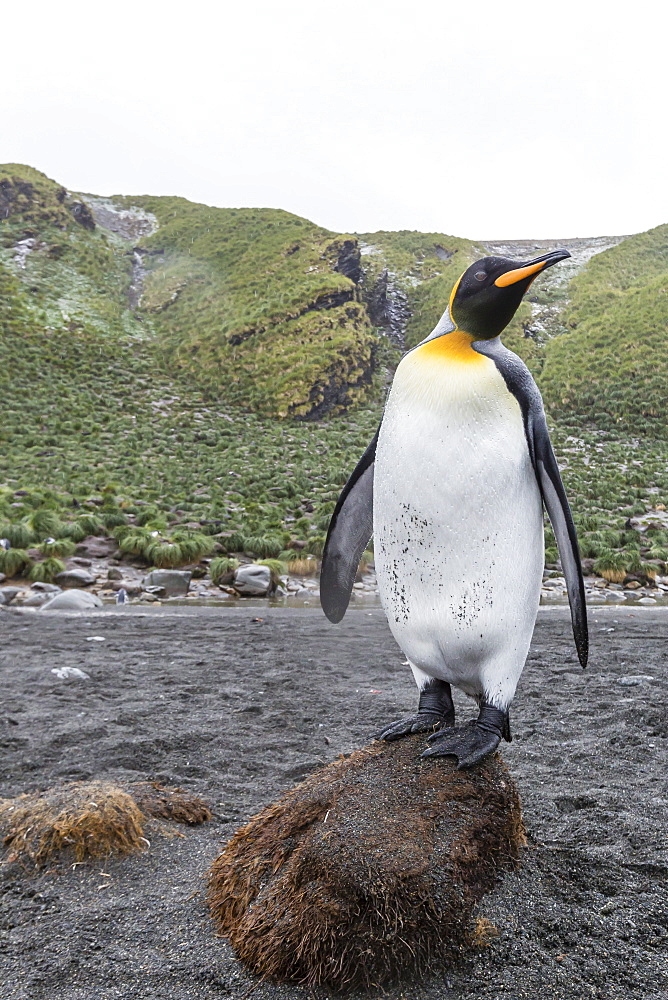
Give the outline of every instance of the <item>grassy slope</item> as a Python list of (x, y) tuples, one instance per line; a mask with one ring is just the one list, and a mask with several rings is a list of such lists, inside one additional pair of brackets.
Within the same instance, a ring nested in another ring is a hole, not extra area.
[(602, 426), (616, 425), (640, 434), (653, 433), (665, 439), (665, 411), (668, 359), (665, 348), (668, 325), (668, 224), (627, 239), (617, 246), (593, 258), (587, 267), (572, 283), (566, 321), (572, 332), (547, 344), (541, 386), (551, 411), (563, 419), (582, 418), (595, 420)]
[[(296, 308), (315, 296), (350, 290), (352, 282), (323, 265), (323, 255), (336, 256), (342, 240), (286, 213), (214, 211), (176, 199), (131, 199), (155, 214), (177, 212), (146, 244), (145, 264), (149, 267), (144, 309), (135, 316), (127, 306), (132, 262), (129, 243), (103, 229), (89, 230), (74, 219), (71, 198), (37, 172), (17, 167), (0, 175), (0, 190), (14, 207), (0, 223), (0, 390), (3, 400), (0, 481), (8, 486), (0, 513), (17, 520), (40, 503), (67, 508), (107, 489), (126, 510), (139, 501), (152, 503), (173, 522), (208, 521), (207, 531), (242, 529), (246, 533), (308, 538), (321, 534), (338, 490), (372, 434), (381, 411), (379, 395), (366, 406), (316, 422), (278, 421), (241, 407), (242, 387), (269, 377), (260, 365), (249, 380), (233, 383), (236, 360), (257, 357), (257, 344), (230, 361), (230, 339), (250, 328), (256, 331), (237, 350), (260, 336), (271, 346), (269, 330), (258, 334), (263, 309)], [(583, 539), (584, 554), (614, 561), (621, 551), (629, 567), (660, 555), (668, 540), (655, 533), (641, 552), (637, 534), (623, 531), (626, 518), (668, 498), (665, 435), (638, 441), (607, 421), (601, 429), (562, 418), (553, 433)], [(364, 236), (381, 252), (364, 256), (363, 295), (386, 267), (407, 293), (412, 312), (406, 339), (411, 344), (430, 331), (447, 301), (450, 285), (477, 250), (473, 243), (433, 234), (387, 233)], [(580, 315), (585, 337), (596, 314), (590, 272), (599, 295), (599, 267), (609, 283), (628, 282), (618, 295), (635, 294), (645, 248), (630, 241), (596, 259), (575, 283), (570, 315)], [(509, 346), (526, 348), (527, 361), (550, 377), (551, 350), (580, 336), (580, 327), (559, 340), (526, 341), (520, 321), (505, 339)], [(192, 378), (197, 356), (188, 348), (194, 336), (213, 366), (209, 376)], [(31, 198), (2, 183), (19, 172), (34, 188)], [(15, 260), (17, 242), (28, 237), (37, 241), (21, 268)], [(225, 225), (203, 227), (203, 213), (221, 212)], [(304, 389), (288, 360), (280, 374)], [(279, 341), (294, 320), (285, 319), (273, 328)], [(621, 250), (628, 244), (640, 263), (628, 263)], [(445, 260), (433, 253), (436, 245), (457, 253)], [(299, 249), (285, 255), (287, 232), (293, 242)], [(287, 291), (297, 279), (303, 282), (299, 294)], [(270, 304), (262, 302), (262, 288), (271, 288)], [(271, 354), (272, 379), (281, 354)], [(29, 497), (13, 496), (17, 489), (28, 489)], [(229, 372), (219, 384), (215, 370)], [(366, 318), (364, 338), (371, 336)]]
[(373, 350), (375, 339), (353, 281), (334, 270), (344, 239), (286, 212), (268, 209), (220, 209), (191, 203), (184, 199), (143, 197), (124, 200), (155, 214), (160, 225), (156, 233), (140, 242), (149, 253), (144, 259), (149, 270), (141, 303), (143, 313), (149, 317), (170, 363), (232, 402), (272, 416), (308, 416), (322, 407), (335, 412), (368, 398), (372, 392)]

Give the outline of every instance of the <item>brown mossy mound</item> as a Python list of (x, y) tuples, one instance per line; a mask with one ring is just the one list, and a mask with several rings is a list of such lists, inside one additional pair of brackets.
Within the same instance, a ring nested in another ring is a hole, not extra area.
[(13, 799), (0, 800), (0, 835), (8, 852), (7, 860), (40, 868), (62, 853), (67, 851), (77, 861), (116, 854), (128, 854), (144, 850), (150, 844), (143, 834), (147, 817), (159, 817), (189, 824), (203, 822), (211, 818), (211, 813), (203, 801), (180, 790), (161, 786), (156, 783), (141, 783), (124, 787), (105, 781), (67, 783), (38, 792), (25, 794)]
[(497, 754), (473, 770), (460, 772), (448, 759), (420, 761), (424, 740), (420, 735), (392, 743), (375, 743), (318, 771), (259, 814), (237, 832), (210, 869), (209, 906), (218, 930), (228, 937), (239, 958), (256, 973), (277, 979), (339, 987), (356, 984), (368, 986), (408, 978), (453, 962), (465, 946), (476, 944), (471, 915), (475, 903), (492, 887), (501, 870), (515, 863), (525, 838), (518, 792), (501, 758)]
[(132, 783), (131, 789), (133, 797), (139, 808), (145, 815), (188, 825), (196, 825), (208, 821), (212, 818), (212, 812), (203, 800), (181, 789), (163, 786), (156, 782)]

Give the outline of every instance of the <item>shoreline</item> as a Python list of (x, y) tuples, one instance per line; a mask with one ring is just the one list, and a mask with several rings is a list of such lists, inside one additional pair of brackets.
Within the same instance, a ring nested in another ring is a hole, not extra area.
[[(7, 1000), (79, 1000), (83, 997), (191, 1000), (244, 1000), (313, 1000), (308, 989), (256, 980), (239, 964), (227, 942), (215, 936), (205, 903), (205, 873), (236, 828), (311, 772), (365, 745), (381, 724), (406, 714), (416, 704), (413, 679), (379, 609), (355, 610), (334, 627), (317, 608), (211, 608), (167, 605), (38, 614), (20, 608), (0, 616), (0, 672), (4, 686), (0, 728), (0, 794), (9, 797), (69, 780), (154, 781), (192, 791), (210, 804), (214, 819), (173, 839), (154, 837), (144, 853), (72, 865), (65, 857), (37, 876), (0, 863), (0, 977)], [(664, 845), (668, 618), (658, 607), (590, 609), (591, 661), (586, 672), (577, 663), (567, 607), (541, 607), (529, 655), (512, 710), (513, 741), (501, 753), (519, 786), (529, 838), (518, 871), (505, 877), (477, 908), (476, 916), (490, 922), (497, 933), (485, 948), (466, 954), (448, 971), (384, 991), (350, 992), (347, 1000), (378, 1000), (387, 995), (421, 1000), (491, 1000), (546, 996), (569, 1000), (658, 1000), (668, 987), (667, 936), (659, 918), (668, 899), (668, 854)], [(470, 717), (472, 702), (455, 692), (459, 720)], [(318, 1000), (333, 996), (326, 990), (317, 990)]]

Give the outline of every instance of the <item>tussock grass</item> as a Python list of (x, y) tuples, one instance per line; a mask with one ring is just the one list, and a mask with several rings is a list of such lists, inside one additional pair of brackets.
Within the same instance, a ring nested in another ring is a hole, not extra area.
[(65, 570), (65, 563), (60, 559), (53, 556), (50, 556), (42, 561), (34, 563), (30, 569), (27, 577), (34, 582), (40, 581), (49, 583), (53, 582), (57, 575)]
[(272, 588), (276, 588), (280, 583), (280, 578), (286, 573), (286, 564), (279, 559), (273, 558), (269, 558), (267, 559), (259, 560), (258, 564), (265, 566), (270, 570)]
[(7, 550), (0, 548), (0, 571), (10, 578), (16, 576), (26, 574), (32, 568), (32, 560), (25, 549), (11, 548)]
[(565, 318), (571, 332), (548, 343), (540, 383), (551, 413), (571, 419), (576, 414), (586, 421), (593, 419), (600, 425), (620, 427), (642, 435), (655, 432), (665, 440), (665, 406), (668, 371), (665, 348), (665, 333), (668, 325), (668, 224), (625, 240), (617, 246), (594, 257), (570, 286), (571, 299)]
[(163, 786), (157, 782), (137, 782), (130, 786), (132, 796), (143, 815), (189, 825), (196, 825), (209, 821), (212, 817), (212, 812), (206, 803), (200, 798), (177, 787)]
[(35, 868), (44, 867), (48, 861), (64, 851), (70, 852), (76, 861), (113, 854), (127, 854), (141, 850), (147, 846), (143, 838), (144, 816), (129, 794), (111, 783), (100, 781), (70, 784), (50, 789), (42, 793), (32, 793), (0, 803), (0, 826), (4, 834), (4, 843), (9, 851), (9, 859), (32, 863)]
[(290, 574), (298, 576), (303, 576), (308, 577), (317, 575), (320, 569), (320, 562), (314, 557), (304, 557), (295, 552), (293, 558), (287, 561), (287, 569)]
[(212, 581), (216, 586), (222, 583), (229, 583), (233, 577), (234, 571), (239, 565), (239, 561), (235, 558), (225, 557), (216, 557), (210, 562), (209, 570)]
[(73, 554), (75, 550), (75, 543), (69, 538), (61, 538), (46, 542), (48, 541), (43, 542), (37, 546), (38, 551), (45, 557), (67, 558)]
[(30, 527), (23, 521), (10, 522), (4, 520), (0, 525), (0, 537), (7, 539), (13, 548), (24, 549), (31, 545), (34, 540), (34, 534)]

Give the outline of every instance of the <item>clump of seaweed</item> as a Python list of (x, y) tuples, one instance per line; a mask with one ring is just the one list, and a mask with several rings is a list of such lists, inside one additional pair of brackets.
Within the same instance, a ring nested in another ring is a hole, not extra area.
[(177, 788), (171, 788), (148, 782), (132, 784), (125, 787), (106, 781), (65, 783), (42, 791), (24, 794), (12, 799), (0, 800), (0, 835), (8, 852), (7, 860), (41, 869), (50, 861), (64, 853), (71, 854), (78, 863), (86, 859), (135, 853), (145, 849), (149, 843), (144, 834), (146, 818), (154, 817), (190, 825), (205, 822), (211, 818), (211, 812), (201, 799)]
[(157, 782), (138, 782), (131, 785), (132, 795), (138, 807), (144, 815), (167, 820), (188, 825), (196, 825), (209, 821), (212, 817), (211, 811), (205, 802), (200, 798), (178, 788), (163, 786)]
[(418, 736), (394, 743), (376, 743), (322, 769), (256, 816), (235, 834), (210, 870), (208, 900), (216, 928), (228, 937), (239, 958), (256, 973), (280, 980), (340, 988), (355, 984), (369, 986), (405, 979), (454, 962), (465, 947), (482, 945), (482, 936), (471, 923), (474, 904), (493, 886), (501, 871), (515, 864), (525, 839), (518, 791), (498, 754), (471, 771), (459, 771), (448, 760), (426, 763), (419, 758), (422, 739)]

